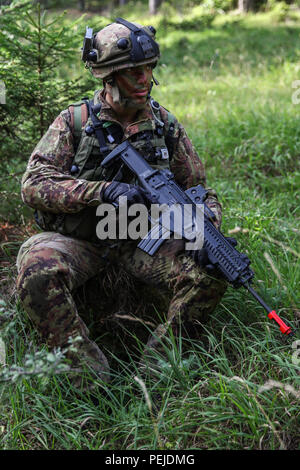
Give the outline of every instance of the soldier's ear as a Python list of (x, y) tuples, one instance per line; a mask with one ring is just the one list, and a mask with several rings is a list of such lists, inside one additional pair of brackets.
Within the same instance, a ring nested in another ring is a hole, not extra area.
[(114, 86), (115, 82), (115, 75), (114, 77), (115, 73), (114, 75), (110, 75), (110, 76), (105, 78), (104, 80), (103, 78), (103, 82), (104, 86), (107, 84), (111, 85), (109, 86)]
[(104, 89), (105, 88), (107, 89), (108, 88), (107, 85), (113, 86), (114, 82), (114, 80), (112, 79), (104, 79), (103, 82)]

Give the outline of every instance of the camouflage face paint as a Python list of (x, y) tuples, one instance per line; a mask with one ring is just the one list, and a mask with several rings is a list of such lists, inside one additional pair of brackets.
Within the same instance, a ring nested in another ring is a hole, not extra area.
[(150, 64), (141, 66), (125, 69), (116, 73), (115, 76), (116, 85), (118, 86), (121, 96), (126, 99), (126, 105), (131, 107), (138, 108), (143, 107), (147, 100), (148, 95), (151, 88), (152, 74), (152, 68)]

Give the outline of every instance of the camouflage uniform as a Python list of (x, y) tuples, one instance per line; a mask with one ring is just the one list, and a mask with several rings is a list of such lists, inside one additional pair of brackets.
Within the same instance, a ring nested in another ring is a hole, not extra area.
[[(148, 340), (145, 352), (159, 349), (159, 339), (166, 338), (169, 327), (176, 336), (180, 325), (192, 324), (196, 320), (205, 321), (220, 300), (226, 288), (226, 284), (216, 273), (212, 276), (199, 268), (192, 259), (185, 255), (182, 240), (167, 240), (152, 258), (136, 247), (137, 241), (101, 241), (90, 236), (95, 230), (95, 210), (101, 202), (100, 195), (101, 188), (112, 176), (98, 173), (99, 161), (93, 171), (87, 170), (77, 177), (72, 176), (71, 169), (74, 159), (74, 134), (72, 118), (69, 107), (57, 117), (33, 152), (22, 180), (22, 196), (24, 203), (48, 216), (44, 232), (33, 236), (22, 245), (17, 259), (18, 271), (17, 288), (25, 310), (50, 347), (58, 346), (65, 347), (69, 338), (82, 337), (76, 352), (68, 353), (74, 365), (89, 364), (105, 382), (109, 380), (109, 368), (107, 360), (97, 345), (89, 339), (88, 329), (79, 315), (73, 297), (74, 291), (89, 279), (104, 272), (107, 263), (120, 263), (129, 274), (165, 292), (171, 298), (168, 311), (163, 313), (165, 319), (157, 327)], [(164, 124), (164, 138), (169, 132), (171, 121), (175, 124), (172, 140), (173, 156), (169, 161), (149, 162), (153, 167), (160, 168), (168, 166), (174, 174), (177, 183), (185, 189), (198, 184), (206, 185), (205, 173), (203, 165), (183, 127), (165, 108), (159, 107), (160, 119)], [(134, 122), (123, 128), (114, 111), (105, 100), (105, 94), (104, 90), (95, 93), (94, 103), (101, 102), (100, 120), (110, 124), (115, 123), (123, 130), (121, 140), (129, 139), (136, 148), (146, 157), (149, 150), (149, 139), (144, 142), (145, 130), (155, 133), (157, 121), (149, 102), (138, 113)], [(76, 155), (89, 146), (92, 160), (93, 152), (99, 156), (99, 146), (93, 137), (88, 138), (83, 132)], [(221, 223), (221, 207), (213, 190), (209, 189), (206, 202), (215, 214), (219, 227)], [(86, 227), (86, 221), (94, 219), (89, 237), (73, 227)], [(64, 223), (58, 222), (62, 214)], [(129, 182), (124, 174), (122, 181)]]

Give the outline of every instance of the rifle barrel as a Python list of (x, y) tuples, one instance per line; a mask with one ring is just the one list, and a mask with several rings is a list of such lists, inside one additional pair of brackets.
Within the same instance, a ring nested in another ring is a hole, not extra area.
[(286, 325), (280, 317), (276, 314), (275, 310), (271, 309), (257, 293), (250, 285), (246, 284), (244, 285), (247, 289), (260, 304), (264, 307), (268, 314), (268, 318), (275, 320), (280, 327), (280, 331), (284, 334), (292, 336), (294, 334), (289, 326)]

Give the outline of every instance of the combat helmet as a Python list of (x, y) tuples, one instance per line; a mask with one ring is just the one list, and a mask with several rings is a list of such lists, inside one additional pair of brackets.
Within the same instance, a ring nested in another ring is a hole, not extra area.
[(148, 64), (155, 66), (160, 55), (159, 45), (154, 39), (156, 31), (154, 27), (150, 26), (142, 26), (136, 23), (131, 23), (121, 18), (117, 18), (114, 23), (108, 25), (97, 33), (93, 34), (93, 29), (87, 27), (82, 50), (82, 59), (95, 77), (105, 79), (110, 76), (115, 72), (123, 69)]

